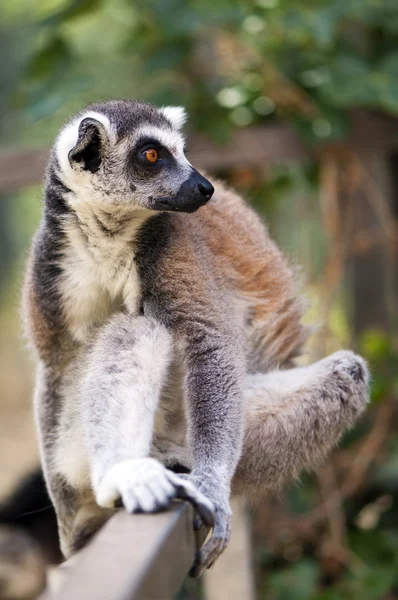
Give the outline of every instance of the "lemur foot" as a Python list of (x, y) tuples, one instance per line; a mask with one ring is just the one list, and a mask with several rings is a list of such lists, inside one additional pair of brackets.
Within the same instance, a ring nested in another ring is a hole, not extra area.
[(350, 351), (343, 350), (337, 352), (317, 363), (324, 373), (329, 392), (334, 389), (340, 402), (346, 405), (347, 409), (350, 409), (353, 417), (363, 410), (369, 398), (369, 372), (365, 361), (359, 356)]
[(212, 526), (214, 522), (214, 509), (212, 503), (199, 491), (195, 487), (192, 482), (182, 478), (167, 469), (155, 459), (150, 458), (124, 460), (110, 468), (96, 487), (96, 500), (99, 505), (106, 508), (112, 508), (121, 500), (124, 507), (129, 513), (154, 512), (167, 508), (173, 499), (181, 499), (189, 501), (203, 520), (206, 525)]

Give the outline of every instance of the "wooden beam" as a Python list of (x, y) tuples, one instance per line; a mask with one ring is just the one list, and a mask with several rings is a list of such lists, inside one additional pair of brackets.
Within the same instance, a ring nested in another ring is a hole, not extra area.
[(204, 540), (206, 531), (195, 534), (193, 527), (194, 513), (191, 504), (175, 502), (170, 510), (156, 514), (134, 515), (121, 511), (111, 518), (85, 549), (64, 566), (58, 568), (60, 579), (56, 585), (57, 591), (49, 590), (43, 595), (42, 600), (113, 600), (171, 600), (179, 590), (192, 565), (196, 551)]
[(244, 498), (235, 496), (231, 498), (232, 518), (232, 525), (231, 538), (226, 549), (212, 568), (204, 572), (204, 593), (206, 600), (255, 600), (256, 596), (254, 575), (253, 568), (251, 524), (247, 503)]
[(17, 190), (24, 187), (40, 183), (43, 177), (44, 170), (48, 155), (48, 149), (36, 148), (37, 149), (11, 150), (7, 150), (3, 149), (0, 153), (0, 192), (8, 192)]
[(236, 130), (230, 140), (224, 144), (218, 144), (202, 134), (196, 134), (188, 139), (188, 157), (191, 163), (201, 169), (212, 171), (237, 166), (243, 166), (266, 167), (271, 164), (291, 162), (302, 162), (310, 158), (311, 153), (295, 131), (291, 127), (281, 124), (272, 124), (263, 126), (251, 127)]

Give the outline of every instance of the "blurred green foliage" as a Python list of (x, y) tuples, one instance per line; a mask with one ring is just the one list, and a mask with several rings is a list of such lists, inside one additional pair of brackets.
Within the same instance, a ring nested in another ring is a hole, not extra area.
[(312, 552), (300, 556), (294, 560), (286, 560), (276, 565), (274, 556), (268, 554), (261, 564), (263, 575), (259, 589), (259, 598), (266, 600), (376, 600), (396, 597), (392, 592), (398, 584), (398, 526), (389, 524), (388, 527), (377, 524), (371, 531), (362, 530), (354, 523), (349, 523), (348, 527), (346, 543), (350, 553), (349, 566), (333, 578), (325, 577), (323, 559)]
[(394, 0), (307, 0), (299, 5), (291, 0), (217, 0), (149, 0), (144, 3), (132, 0), (42, 0), (33, 4), (25, 0), (17, 0), (3, 8), (9, 28), (26, 29), (24, 75), (16, 87), (10, 81), (10, 103), (22, 116), (34, 120), (45, 118), (67, 105), (67, 112), (99, 97), (124, 96), (150, 100), (162, 104), (171, 103), (184, 104), (190, 112), (193, 126), (223, 139), (233, 127), (277, 118), (290, 119), (312, 140), (337, 138), (345, 135), (347, 110), (360, 105), (398, 115), (398, 3)]
[[(0, 68), (0, 131), (6, 144), (42, 145), (52, 142), (61, 122), (87, 103), (111, 97), (124, 97), (187, 106), (191, 127), (223, 141), (235, 128), (278, 120), (291, 122), (312, 143), (343, 138), (348, 132), (350, 110), (363, 107), (398, 116), (398, 0), (264, 0), (146, 0), (36, 0), (14, 0), (1, 6), (0, 46), (2, 61)], [(267, 600), (395, 600), (398, 596), (398, 445), (390, 428), (381, 463), (371, 469), (363, 489), (345, 503), (347, 563), (331, 578), (319, 549), (326, 532), (321, 530), (316, 543), (304, 544), (295, 538), (287, 550), (271, 552), (264, 547), (264, 537), (257, 553), (260, 598)], [(259, 211), (267, 213), (272, 229), (287, 250), (299, 257), (309, 281), (314, 281), (324, 268), (327, 240), (321, 225), (319, 195), (319, 173), (316, 163), (304, 166), (284, 165), (256, 178), (251, 173), (242, 187)], [(398, 396), (398, 354), (395, 336), (372, 330), (364, 335), (359, 347), (372, 367), (372, 405), (370, 415), (344, 440), (343, 451), (355, 452), (356, 444), (372, 430), (372, 417), (385, 401)], [(0, 201), (0, 282), (4, 284), (5, 268), (10, 269), (6, 295), (12, 305), (9, 280), (14, 281), (15, 267), (40, 215), (39, 188), (32, 188)], [(305, 485), (295, 487), (283, 498), (290, 516), (310, 513), (319, 498), (317, 478), (306, 476)], [(339, 297), (331, 309), (329, 326), (341, 345), (351, 338), (344, 304)], [(371, 507), (387, 495), (392, 501), (380, 514)], [(365, 527), (357, 518), (363, 511), (373, 511), (373, 521)], [(225, 173), (238, 188), (245, 176)]]
[(381, 401), (387, 397), (398, 397), (398, 353), (393, 336), (389, 336), (384, 331), (370, 330), (363, 334), (362, 340), (360, 342), (360, 349), (369, 362), (373, 375), (371, 384), (372, 388), (372, 398), (373, 402), (377, 402)]
[(357, 563), (354, 569), (345, 573), (333, 587), (326, 588), (322, 584), (322, 573), (319, 563), (313, 559), (305, 558), (269, 575), (263, 587), (261, 597), (265, 600), (377, 600), (383, 598), (397, 581), (398, 563), (398, 531), (393, 535), (389, 532), (372, 531), (374, 532), (356, 532), (349, 535), (348, 544), (352, 552), (356, 554)]

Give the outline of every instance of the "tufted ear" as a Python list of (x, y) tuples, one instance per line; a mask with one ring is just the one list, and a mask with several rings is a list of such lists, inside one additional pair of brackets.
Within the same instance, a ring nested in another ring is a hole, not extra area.
[(104, 148), (108, 138), (108, 135), (103, 123), (91, 117), (86, 117), (80, 123), (78, 129), (78, 136), (75, 146), (69, 151), (68, 155), (69, 163), (73, 168), (77, 163), (82, 168), (93, 173), (98, 171), (102, 162), (104, 153)]
[(180, 130), (183, 126), (187, 119), (187, 114), (184, 107), (178, 106), (170, 106), (159, 109), (160, 111), (172, 125), (175, 129)]

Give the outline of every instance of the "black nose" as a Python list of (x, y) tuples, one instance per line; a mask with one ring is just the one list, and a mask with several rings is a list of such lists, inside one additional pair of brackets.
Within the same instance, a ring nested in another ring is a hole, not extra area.
[(202, 182), (198, 184), (198, 190), (205, 200), (209, 200), (212, 196), (214, 192), (214, 188), (212, 184), (207, 180), (203, 178)]

